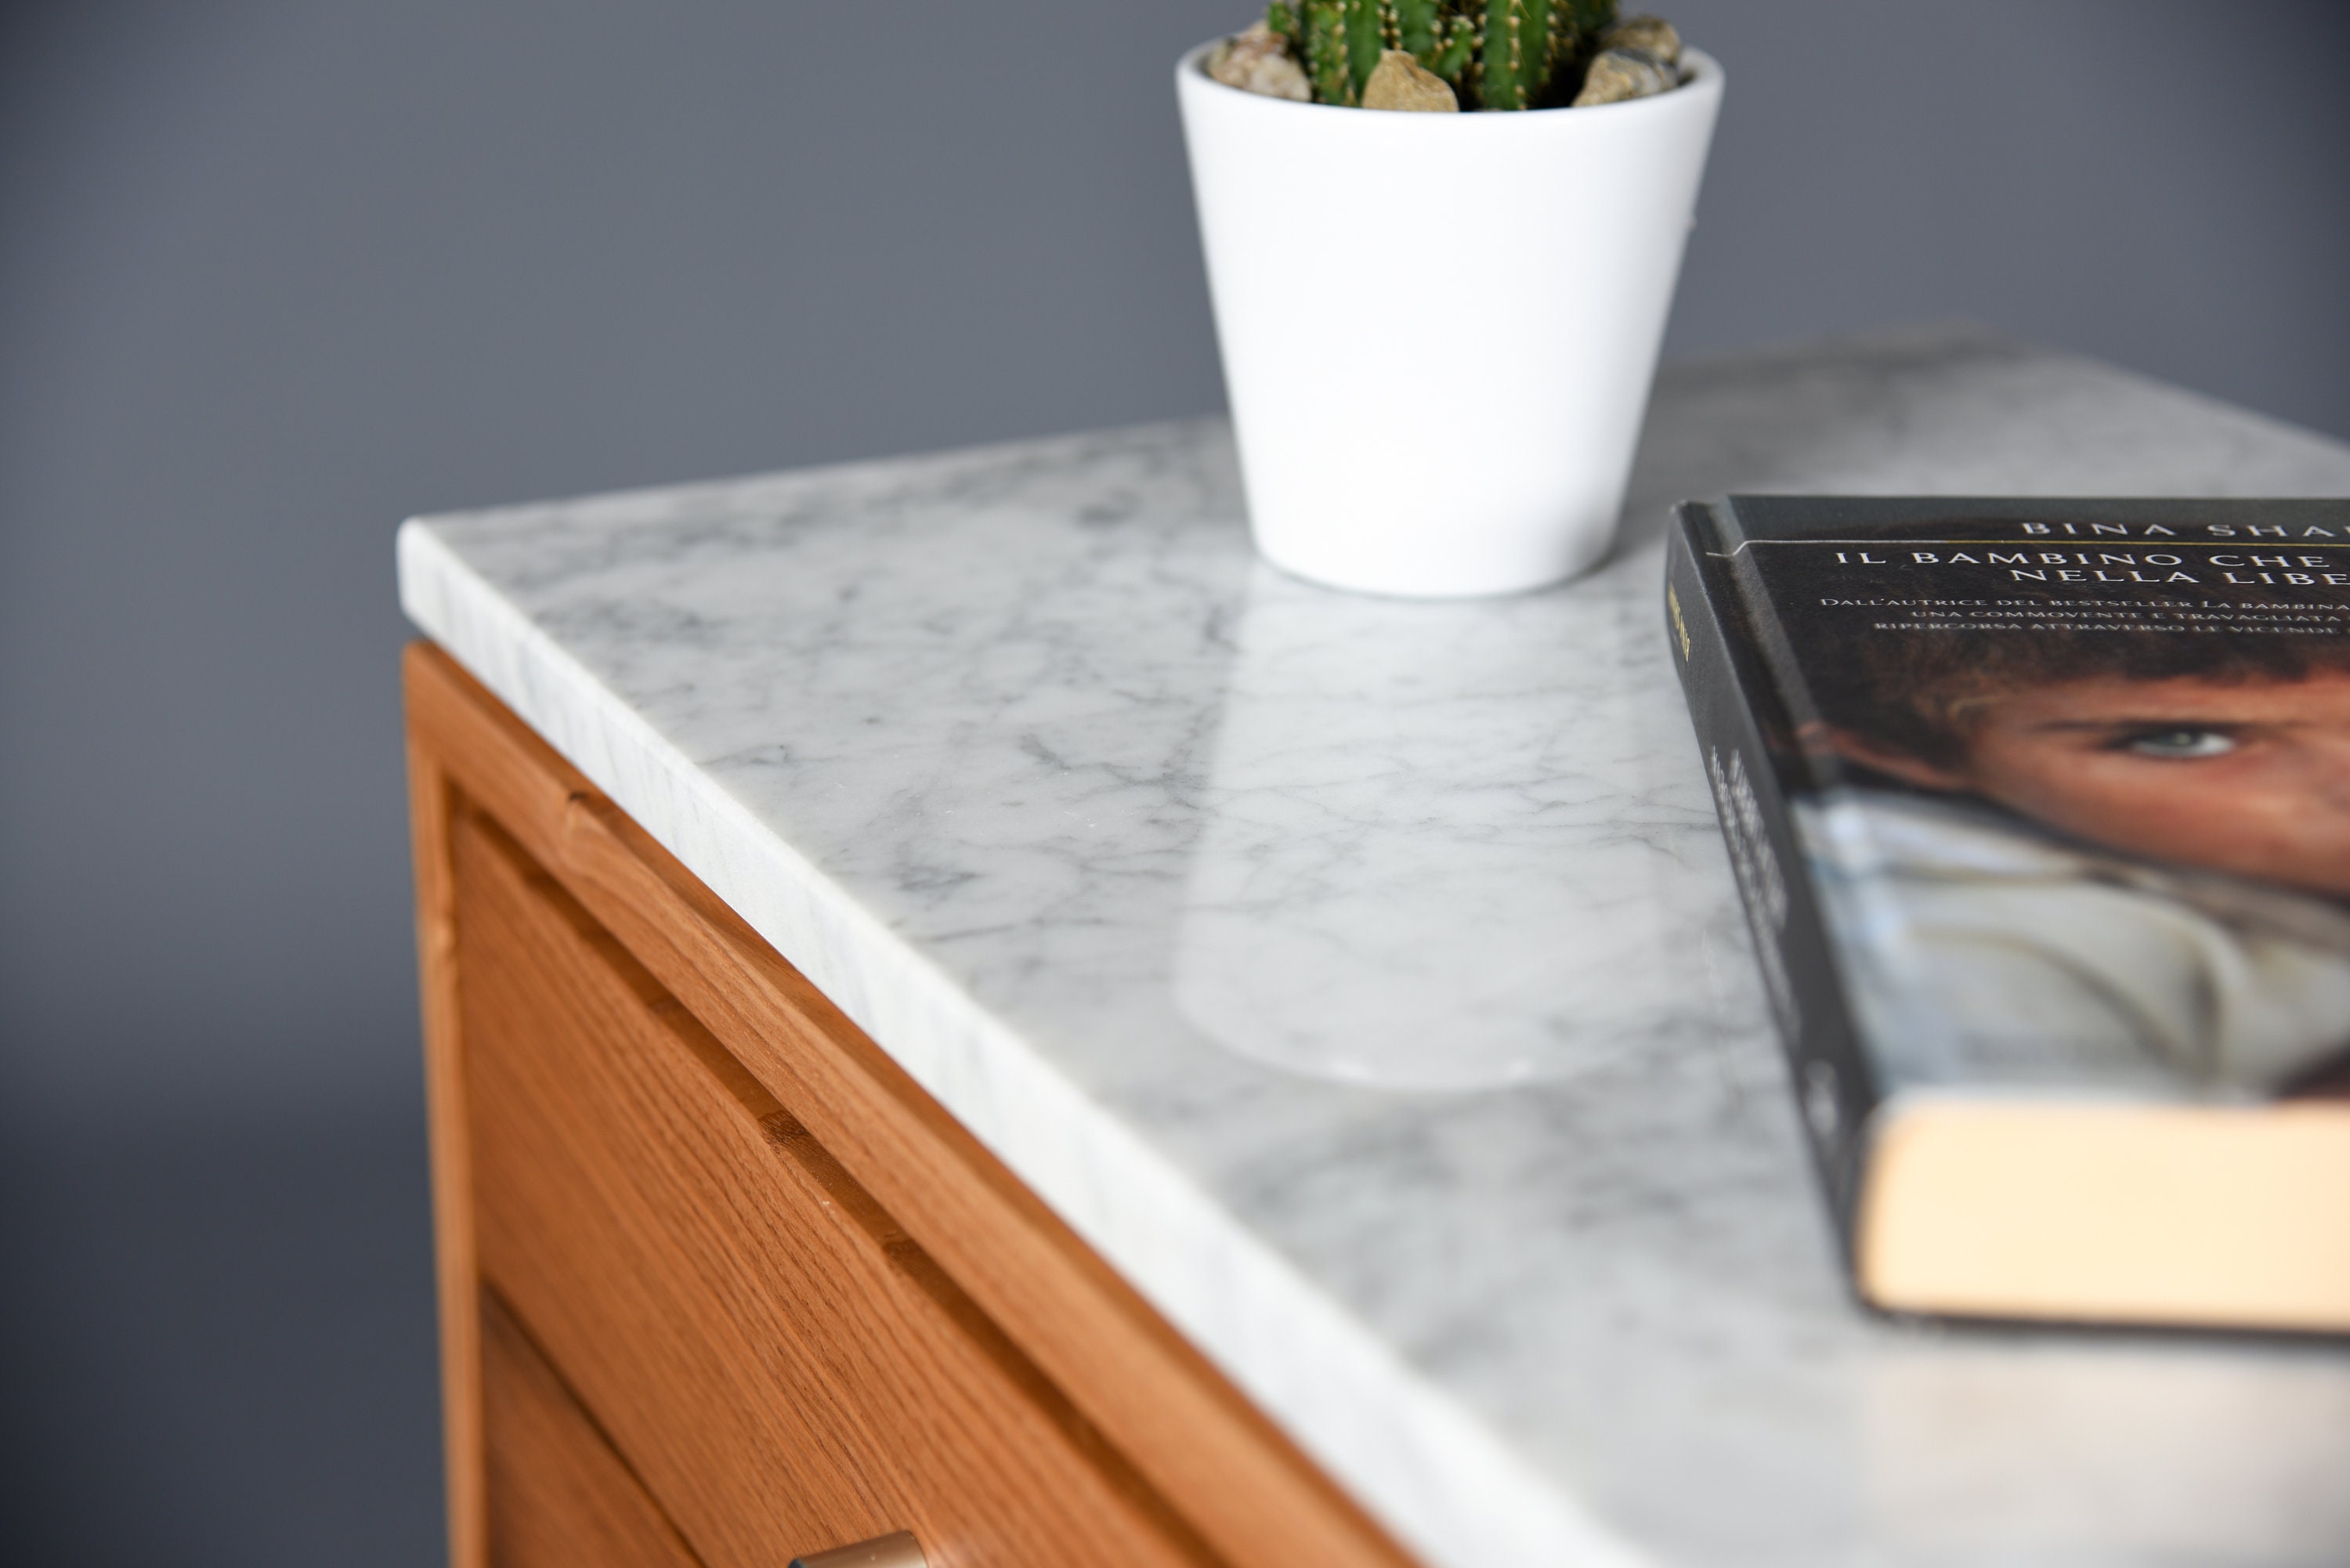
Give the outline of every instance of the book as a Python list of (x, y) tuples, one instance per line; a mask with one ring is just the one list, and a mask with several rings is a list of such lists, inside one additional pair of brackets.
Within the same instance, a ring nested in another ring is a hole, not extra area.
[(2350, 1332), (2350, 502), (1738, 497), (1679, 508), (1665, 575), (1666, 622), (1797, 1099), (1857, 1295), (1877, 1309), (1927, 1316)]

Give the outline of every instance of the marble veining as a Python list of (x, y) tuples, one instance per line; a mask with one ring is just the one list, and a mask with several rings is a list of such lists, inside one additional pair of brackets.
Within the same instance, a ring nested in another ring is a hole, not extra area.
[(400, 537), (406, 609), (839, 1002), (1388, 1524), (1441, 1568), (1534, 1565), (2319, 1564), (2350, 1560), (2350, 1359), (2338, 1345), (1930, 1329), (1866, 1318), (1846, 1298), (1783, 1082), (1655, 605), (1666, 506), (1732, 490), (1901, 493), (2350, 494), (2350, 448), (2106, 368), (1964, 330), (1928, 330), (1667, 369), (1658, 386), (1621, 540), (1602, 570), (1561, 590), (1482, 604), (1415, 604), (1338, 596), (1279, 576), (1249, 554), (1226, 427), (1210, 421), (412, 521)]

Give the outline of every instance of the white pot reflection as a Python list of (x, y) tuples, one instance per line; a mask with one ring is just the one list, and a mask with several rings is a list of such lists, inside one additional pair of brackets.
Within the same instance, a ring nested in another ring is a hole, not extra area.
[[(1694, 749), (1668, 673), (1649, 595), (1576, 589), (1475, 605), (1381, 600), (1331, 594), (1261, 567), (1250, 585), (1179, 931), (1173, 976), (1180, 1007), (1196, 1025), (1237, 1054), (1304, 1074), (1395, 1086), (1460, 1089), (1579, 1074), (1638, 1052), (1683, 1048), (1720, 1015), (1706, 971), (1721, 906), (1705, 879), (1679, 864), (1692, 845), (1712, 855), (1711, 813), (1692, 788)], [(1689, 961), (1658, 964), (1660, 949)]]

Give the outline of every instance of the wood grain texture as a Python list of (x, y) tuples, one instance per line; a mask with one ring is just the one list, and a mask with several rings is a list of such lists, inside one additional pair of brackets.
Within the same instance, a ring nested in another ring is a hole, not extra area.
[(490, 1568), (481, 1398), (479, 1283), (474, 1251), (473, 1189), (460, 1043), (452, 884), (447, 851), (453, 790), (435, 754), (415, 741), (412, 722), (409, 770), (421, 1012), (424, 1044), (442, 1386), (445, 1490), (451, 1568)]
[(1229, 1563), (1409, 1567), (1412, 1561), (1022, 1184), (794, 969), (662, 848), (436, 648), (418, 643), (406, 655), (411, 747), (436, 765), (676, 999), (902, 1232), (958, 1300), (1066, 1402), (1072, 1415)]
[(486, 1291), (480, 1300), (483, 1430), (484, 1434), (489, 1553), (499, 1568), (702, 1568), (699, 1560), (501, 1300)]
[(796, 1554), (910, 1528), (941, 1566), (1196, 1568), (1213, 1560), (1064, 1409), (1065, 1402), (956, 1293), (889, 1218), (703, 1027), (497, 826), (467, 812), (451, 828), (481, 1269), (712, 1568), (768, 1568), (782, 1549)]

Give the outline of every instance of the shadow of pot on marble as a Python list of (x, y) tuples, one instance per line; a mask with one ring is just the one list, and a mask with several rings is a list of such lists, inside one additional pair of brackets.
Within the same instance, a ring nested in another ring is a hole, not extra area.
[(1710, 56), (1685, 50), (1691, 78), (1675, 91), (1617, 105), (1518, 112), (1403, 113), (1298, 103), (1230, 88), (1204, 74), (1205, 44), (1179, 63), (1177, 87), (1252, 530), (1262, 555), (1291, 574), (1338, 587), (1412, 597), (1492, 595), (1544, 587), (1597, 564), (1614, 535), (1721, 94), (1724, 75)]

